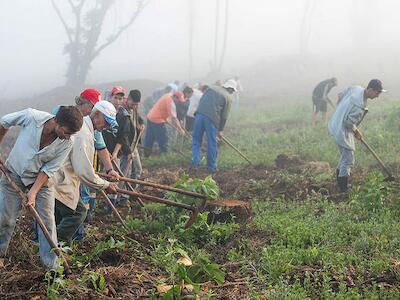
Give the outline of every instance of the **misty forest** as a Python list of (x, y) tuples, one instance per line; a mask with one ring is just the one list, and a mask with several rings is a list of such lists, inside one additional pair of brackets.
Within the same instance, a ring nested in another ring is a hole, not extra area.
[(129, 0), (2, 0), (0, 4), (1, 71), (0, 82), (0, 299), (241, 299), (400, 299), (400, 160), (398, 156), (400, 135), (400, 38), (398, 34), (400, 1), (394, 0)]

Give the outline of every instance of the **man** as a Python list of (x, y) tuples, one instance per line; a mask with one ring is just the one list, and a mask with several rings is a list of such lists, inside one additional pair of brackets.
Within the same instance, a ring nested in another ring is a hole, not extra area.
[(364, 88), (357, 86), (347, 89), (336, 109), (328, 125), (329, 132), (335, 139), (339, 149), (340, 154), (340, 158), (337, 170), (337, 180), (339, 188), (341, 192), (347, 192), (348, 188), (348, 179), (351, 173), (351, 169), (354, 164), (354, 152), (355, 148), (354, 137), (360, 140), (364, 137), (357, 127), (361, 122), (368, 111), (367, 106), (367, 99), (374, 99), (378, 97), (381, 92), (385, 92), (382, 86), (382, 82), (378, 79), (374, 79), (369, 82), (367, 88)]
[[(71, 150), (73, 142), (71, 136), (80, 130), (82, 126), (82, 115), (76, 107), (70, 106), (61, 106), (58, 112), (55, 116), (51, 114), (30, 108), (3, 116), (0, 120), (0, 143), (11, 126), (20, 126), (21, 130), (14, 146), (5, 164), (10, 173), (11, 177), (22, 190), (27, 191), (28, 204), (36, 207), (53, 241), (57, 243), (56, 230), (54, 216), (54, 206), (53, 189), (48, 181), (59, 169)], [(17, 218), (21, 209), (21, 199), (3, 175), (0, 181), (0, 256), (4, 257), (14, 230)], [(58, 266), (56, 256), (40, 228), (39, 233), (39, 252), (43, 265), (48, 269), (54, 269)]]
[(113, 127), (117, 126), (115, 118), (116, 112), (114, 106), (110, 103), (106, 101), (98, 101), (94, 106), (90, 115), (85, 117), (82, 128), (75, 136), (72, 149), (66, 162), (54, 176), (56, 205), (55, 206), (55, 211), (57, 227), (57, 235), (60, 241), (70, 242), (73, 236), (86, 217), (87, 210), (80, 200), (79, 187), (81, 182), (90, 188), (97, 190), (106, 190), (111, 193), (116, 193), (116, 185), (101, 178), (95, 173), (93, 166), (93, 160), (95, 148), (93, 139), (95, 130), (100, 132), (107, 127)]
[(147, 116), (147, 129), (145, 134), (144, 143), (145, 151), (144, 153), (145, 157), (149, 157), (151, 153), (154, 142), (156, 140), (159, 146), (161, 154), (167, 152), (167, 142), (168, 144), (167, 130), (165, 125), (168, 121), (173, 126), (184, 136), (185, 132), (177, 118), (176, 109), (174, 101), (184, 102), (184, 96), (182, 92), (178, 91), (174, 93), (168, 93), (161, 97), (156, 103), (150, 111)]
[(321, 82), (314, 88), (313, 93), (312, 99), (313, 105), (313, 109), (312, 122), (314, 127), (317, 121), (317, 116), (318, 112), (322, 112), (322, 119), (325, 125), (327, 121), (327, 109), (328, 101), (333, 108), (333, 105), (331, 101), (328, 96), (329, 93), (333, 87), (337, 86), (337, 78), (331, 78), (325, 80)]
[(123, 148), (123, 152), (121, 158), (121, 168), (125, 174), (130, 174), (129, 177), (135, 179), (139, 179), (141, 175), (142, 171), (142, 167), (138, 149), (133, 149), (136, 143), (140, 133), (144, 128), (144, 123), (138, 112), (138, 108), (140, 103), (141, 98), (141, 94), (139, 90), (130, 90), (127, 100), (127, 107), (126, 107), (128, 114), (127, 118), (125, 118), (123, 125), (127, 134), (125, 140), (125, 144)]
[(199, 104), (201, 98), (205, 91), (209, 87), (206, 85), (198, 85), (198, 87), (193, 89), (193, 93), (189, 100), (189, 104), (186, 116), (185, 127), (189, 132), (192, 132), (194, 123), (194, 115), (196, 111)]
[(159, 88), (153, 91), (152, 96), (146, 99), (146, 100), (143, 105), (144, 111), (146, 115), (149, 113), (151, 109), (158, 100), (164, 95), (168, 93), (174, 93), (179, 90), (177, 85), (174, 83), (170, 83), (165, 87)]
[(237, 85), (235, 81), (231, 79), (224, 83), (222, 87), (217, 86), (213, 86), (206, 90), (201, 99), (195, 115), (192, 144), (192, 163), (194, 167), (198, 167), (200, 164), (200, 155), (202, 140), (205, 131), (207, 138), (207, 165), (209, 173), (215, 173), (217, 166), (217, 135), (222, 138), (222, 133), (226, 123), (231, 105), (231, 96), (236, 90)]
[(239, 76), (235, 76), (234, 79), (237, 84), (237, 90), (233, 95), (233, 103), (234, 107), (239, 107), (240, 95), (244, 90), (240, 80)]

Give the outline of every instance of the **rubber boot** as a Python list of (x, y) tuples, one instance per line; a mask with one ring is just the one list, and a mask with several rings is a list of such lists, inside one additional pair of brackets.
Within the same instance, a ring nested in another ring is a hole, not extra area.
[(340, 176), (342, 177), (338, 177), (338, 184), (340, 192), (344, 193), (348, 192), (348, 177), (346, 176)]

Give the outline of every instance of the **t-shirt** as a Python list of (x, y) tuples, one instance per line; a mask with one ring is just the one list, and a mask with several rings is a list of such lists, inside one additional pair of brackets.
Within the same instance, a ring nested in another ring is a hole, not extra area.
[(199, 104), (199, 102), (203, 94), (200, 90), (196, 89), (195, 88), (193, 94), (191, 97), (189, 101), (189, 107), (187, 112), (187, 116), (194, 118), (194, 115), (196, 111)]
[(163, 95), (156, 103), (150, 111), (147, 116), (148, 120), (156, 124), (161, 124), (165, 123), (172, 117), (176, 118), (177, 117), (175, 104), (170, 93)]
[(313, 93), (313, 102), (324, 101), (326, 101), (327, 96), (330, 91), (333, 87), (333, 86), (331, 83), (331, 79), (328, 79), (321, 82), (314, 88)]

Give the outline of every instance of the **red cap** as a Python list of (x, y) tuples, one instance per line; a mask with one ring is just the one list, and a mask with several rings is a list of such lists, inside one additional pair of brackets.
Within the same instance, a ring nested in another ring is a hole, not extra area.
[(173, 95), (175, 96), (180, 103), (184, 103), (185, 101), (184, 94), (180, 91), (176, 91)]
[(101, 94), (98, 90), (90, 88), (84, 90), (80, 93), (80, 97), (90, 102), (94, 105), (99, 101), (101, 100)]
[(125, 96), (126, 91), (125, 90), (123, 87), (119, 86), (116, 86), (112, 88), (112, 92), (111, 93), (112, 95), (119, 94), (123, 94)]

